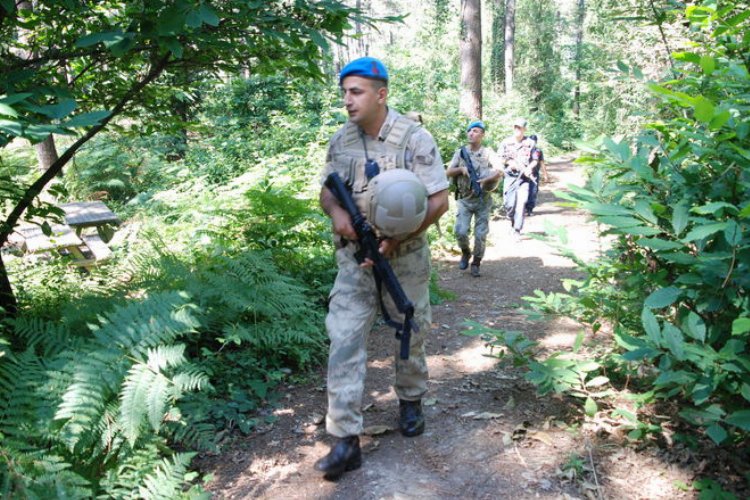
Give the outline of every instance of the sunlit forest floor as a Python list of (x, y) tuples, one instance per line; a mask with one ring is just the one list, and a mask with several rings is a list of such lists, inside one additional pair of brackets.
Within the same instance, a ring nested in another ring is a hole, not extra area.
[(391, 331), (381, 327), (371, 334), (367, 383), (364, 401), (366, 434), (363, 440), (364, 465), (335, 483), (324, 481), (312, 468), (314, 461), (326, 453), (330, 443), (322, 423), (326, 405), (323, 367), (317, 380), (307, 386), (285, 386), (286, 394), (275, 411), (278, 421), (235, 443), (219, 456), (203, 456), (200, 468), (215, 475), (209, 487), (217, 498), (319, 498), (342, 499), (448, 498), (602, 498), (657, 499), (694, 498), (680, 486), (691, 483), (702, 464), (699, 457), (650, 445), (630, 444), (614, 423), (584, 417), (581, 407), (552, 396), (538, 397), (533, 386), (524, 380), (522, 371), (498, 363), (480, 338), (461, 335), (465, 318), (499, 328), (521, 331), (551, 351), (572, 345), (581, 327), (564, 318), (532, 323), (521, 311), (523, 297), (538, 289), (548, 291), (563, 290), (559, 280), (577, 276), (573, 265), (545, 243), (529, 236), (542, 233), (546, 222), (567, 228), (571, 247), (585, 260), (595, 255), (605, 243), (597, 238), (595, 228), (582, 212), (556, 205), (553, 193), (571, 183), (583, 185), (581, 172), (565, 158), (548, 164), (553, 181), (542, 188), (539, 208), (527, 222), (525, 239), (513, 244), (507, 233), (508, 221), (498, 214), (492, 224), (491, 243), (482, 266), (482, 276), (477, 279), (458, 269), (456, 254), (433, 254), (441, 287), (455, 293), (457, 298), (433, 307), (433, 326), (429, 344), (430, 392), (424, 401), (427, 419), (426, 434), (412, 439), (403, 438), (396, 429), (397, 401), (392, 387), (394, 342)]

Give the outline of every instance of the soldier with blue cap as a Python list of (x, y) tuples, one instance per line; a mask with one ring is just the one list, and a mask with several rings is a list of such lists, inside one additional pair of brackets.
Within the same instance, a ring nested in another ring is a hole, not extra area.
[[(471, 262), (471, 276), (480, 277), (479, 267), (485, 252), (487, 236), (489, 232), (489, 221), (493, 203), (491, 191), (496, 187), (501, 176), (501, 170), (495, 166), (500, 164), (493, 150), (482, 145), (486, 127), (482, 121), (473, 121), (468, 126), (466, 131), (468, 144), (456, 151), (446, 172), (447, 176), (454, 182), (457, 205), (457, 213), (454, 231), (462, 255), (459, 264), (459, 269), (464, 270), (468, 268), (472, 252), (469, 239), (472, 217), (474, 221), (474, 237), (473, 258)], [(472, 188), (469, 169), (476, 171), (481, 191)]]
[(369, 259), (360, 265), (355, 256), (358, 250), (357, 237), (349, 214), (325, 185), (325, 179), (335, 171), (350, 189), (354, 201), (362, 214), (368, 214), (368, 208), (379, 185), (378, 175), (392, 169), (407, 169), (415, 175), (427, 193), (426, 216), (417, 229), (403, 237), (382, 239), (378, 250), (387, 258), (405, 293), (415, 307), (414, 319), (419, 329), (412, 333), (408, 360), (398, 357), (398, 340), (393, 343), (396, 373), (394, 388), (399, 400), (399, 429), (404, 436), (411, 437), (423, 434), (425, 423), (421, 401), (427, 390), (427, 366), (425, 356), (425, 338), (432, 324), (429, 299), (430, 253), (424, 231), (448, 209), (448, 183), (437, 146), (432, 136), (418, 123), (403, 116), (387, 106), (389, 76), (384, 63), (372, 57), (363, 57), (349, 63), (340, 71), (339, 82), (349, 120), (331, 139), (321, 179), (320, 205), (332, 221), (338, 273), (330, 297), (326, 326), (330, 342), (327, 382), (328, 403), (326, 429), (336, 440), (329, 453), (315, 464), (325, 478), (333, 480), (361, 465), (359, 437), (363, 429), (362, 401), (367, 358), (366, 341), (381, 304), (395, 321), (404, 320), (385, 290), (378, 290)]

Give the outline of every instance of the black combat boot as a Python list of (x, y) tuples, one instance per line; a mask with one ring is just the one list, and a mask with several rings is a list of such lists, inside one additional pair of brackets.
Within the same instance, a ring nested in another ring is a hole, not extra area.
[(424, 432), (425, 422), (423, 411), (422, 412), (421, 400), (413, 401), (408, 401), (399, 399), (400, 409), (400, 414), (399, 425), (402, 435), (409, 437), (418, 436)]
[(471, 276), (474, 277), (480, 277), (479, 266), (480, 268), (481, 259), (475, 257), (471, 265)]
[(459, 263), (459, 268), (460, 270), (464, 270), (468, 268), (470, 256), (471, 256), (471, 252), (470, 251), (466, 249), (462, 249), (462, 256)]
[(355, 435), (338, 439), (337, 443), (333, 446), (328, 454), (315, 463), (315, 468), (324, 473), (324, 478), (330, 480), (336, 480), (343, 475), (344, 471), (349, 471), (357, 469), (361, 466), (361, 451), (359, 441), (359, 437)]

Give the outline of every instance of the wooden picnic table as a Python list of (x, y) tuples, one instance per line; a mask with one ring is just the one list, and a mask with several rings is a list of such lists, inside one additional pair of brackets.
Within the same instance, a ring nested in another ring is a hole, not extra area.
[(114, 213), (101, 201), (92, 202), (76, 202), (59, 205), (65, 211), (65, 224), (59, 224), (52, 226), (52, 233), (49, 237), (43, 233), (41, 227), (35, 225), (21, 227), (16, 230), (21, 249), (27, 253), (40, 253), (55, 250), (59, 252), (73, 256), (75, 265), (87, 267), (94, 265), (111, 257), (112, 252), (104, 240), (97, 234), (82, 234), (84, 228), (96, 227), (98, 234), (106, 225), (116, 225), (121, 222)]
[(96, 227), (108, 224), (118, 225), (120, 221), (114, 213), (101, 201), (94, 201), (92, 202), (75, 202), (59, 205), (65, 212), (65, 223), (69, 226), (73, 227), (77, 229), (87, 227)]

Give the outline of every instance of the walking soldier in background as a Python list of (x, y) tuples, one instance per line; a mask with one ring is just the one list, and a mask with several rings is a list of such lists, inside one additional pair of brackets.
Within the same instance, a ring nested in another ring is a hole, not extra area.
[(538, 145), (538, 139), (536, 135), (530, 135), (529, 138), (534, 142), (534, 146), (531, 151), (529, 168), (531, 169), (532, 177), (533, 181), (530, 185), (529, 197), (526, 206), (526, 215), (531, 216), (534, 208), (536, 207), (541, 178), (540, 173), (542, 174), (545, 183), (549, 183), (549, 176), (546, 167), (543, 151)]
[(504, 166), (505, 175), (503, 192), (504, 200), (504, 207), (511, 224), (511, 230), (516, 240), (520, 242), (520, 235), (523, 228), (526, 204), (529, 197), (531, 183), (535, 183), (530, 167), (531, 152), (534, 147), (534, 141), (524, 135), (527, 124), (526, 119), (520, 118), (514, 121), (513, 135), (507, 138), (501, 143), (500, 152)]
[(454, 181), (457, 204), (457, 214), (454, 232), (462, 254), (459, 264), (459, 269), (464, 270), (468, 267), (472, 252), (469, 242), (472, 216), (474, 220), (474, 238), (473, 259), (471, 263), (471, 276), (480, 277), (479, 266), (484, 255), (489, 227), (489, 219), (493, 203), (491, 190), (495, 189), (501, 176), (501, 170), (493, 168), (492, 162), (498, 163), (494, 151), (481, 145), (486, 131), (483, 121), (476, 121), (469, 124), (467, 131), (468, 148), (465, 146), (456, 151), (446, 172), (447, 176)]
[[(384, 65), (377, 59), (367, 57), (352, 61), (341, 70), (339, 81), (349, 120), (330, 140), (323, 176), (324, 181), (335, 172), (350, 190), (353, 201), (376, 229), (381, 220), (394, 223), (396, 227), (411, 227), (416, 212), (420, 212), (419, 224), (403, 234), (381, 232), (380, 253), (387, 258), (394, 273), (414, 307), (415, 330), (412, 334), (407, 360), (396, 355), (395, 391), (400, 404), (399, 427), (403, 436), (412, 437), (423, 433), (425, 424), (420, 400), (427, 391), (427, 370), (424, 341), (432, 320), (429, 300), (430, 254), (424, 231), (448, 209), (448, 183), (436, 143), (432, 137), (420, 124), (406, 118), (387, 106), (388, 74)], [(398, 321), (404, 321), (390, 297), (377, 285), (370, 258), (362, 258), (352, 218), (324, 183), (320, 193), (320, 205), (332, 220), (338, 272), (330, 297), (326, 326), (330, 340), (327, 384), (328, 406), (325, 429), (337, 439), (329, 453), (315, 464), (327, 479), (336, 479), (346, 471), (358, 468), (361, 464), (359, 437), (364, 427), (361, 407), (367, 359), (366, 341), (380, 306)], [(412, 177), (417, 179), (418, 189), (411, 182), (406, 189), (400, 180), (379, 185), (382, 173), (393, 169), (406, 169)], [(415, 210), (419, 203), (421, 195), (425, 211)], [(400, 344), (394, 340), (394, 352)]]

